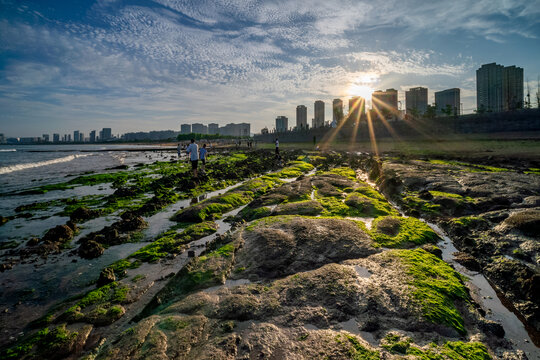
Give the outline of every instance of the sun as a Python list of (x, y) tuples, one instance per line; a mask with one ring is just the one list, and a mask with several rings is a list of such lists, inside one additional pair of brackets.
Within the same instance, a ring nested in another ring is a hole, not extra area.
[(358, 96), (362, 97), (366, 100), (371, 100), (371, 96), (374, 91), (374, 89), (367, 85), (364, 84), (352, 83), (348, 91), (349, 96), (353, 97)]

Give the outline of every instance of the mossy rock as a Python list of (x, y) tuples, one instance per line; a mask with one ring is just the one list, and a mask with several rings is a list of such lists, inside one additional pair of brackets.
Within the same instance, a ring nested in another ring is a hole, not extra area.
[(319, 215), (324, 209), (321, 204), (317, 201), (313, 200), (309, 200), (305, 201), (301, 201), (281, 204), (277, 206), (274, 210), (272, 214), (279, 215), (301, 215), (312, 216)]
[(529, 209), (524, 211), (512, 213), (503, 223), (503, 227), (504, 226), (510, 229), (515, 229), (521, 231), (524, 235), (540, 238), (540, 210), (536, 209)]
[(440, 238), (427, 224), (413, 217), (404, 217), (389, 216), (377, 218), (373, 221), (370, 233), (375, 243), (379, 246), (394, 248), (402, 248), (411, 247), (428, 243), (436, 243)]

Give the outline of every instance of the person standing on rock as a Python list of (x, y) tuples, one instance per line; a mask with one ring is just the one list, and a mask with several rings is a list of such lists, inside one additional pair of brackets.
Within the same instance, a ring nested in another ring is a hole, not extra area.
[(191, 139), (191, 142), (187, 148), (186, 151), (190, 158), (191, 163), (194, 177), (196, 178), (198, 176), (197, 173), (197, 167), (198, 163), (199, 153), (198, 145), (196, 144), (194, 139)]
[(206, 144), (203, 144), (202, 148), (199, 151), (199, 158), (201, 161), (201, 171), (204, 175), (205, 171), (206, 157), (207, 153)]

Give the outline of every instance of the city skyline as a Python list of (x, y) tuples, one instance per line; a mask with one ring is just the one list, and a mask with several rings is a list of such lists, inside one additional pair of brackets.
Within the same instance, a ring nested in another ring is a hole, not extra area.
[(534, 1), (487, 1), (426, 4), (418, 1), (363, 2), (319, 2), (307, 4), (283, 1), (278, 2), (226, 1), (188, 3), (173, 0), (139, 1), (102, 0), (81, 4), (56, 1), (0, 1), (0, 121), (0, 131), (7, 136), (36, 136), (64, 129), (78, 129), (86, 135), (92, 130), (84, 125), (91, 122), (94, 128), (111, 127), (118, 133), (164, 129), (179, 130), (179, 123), (213, 123), (248, 122), (255, 133), (272, 123), (278, 114), (294, 119), (297, 104), (307, 104), (311, 120), (313, 100), (321, 99), (326, 103), (324, 117), (332, 120), (332, 98), (346, 99), (374, 90), (395, 88), (404, 104), (405, 90), (415, 87), (428, 87), (428, 104), (434, 103), (434, 92), (460, 87), (464, 113), (471, 113), (476, 107), (476, 88), (475, 71), (483, 64), (494, 62), (524, 68), (524, 81), (529, 80), (533, 100), (540, 65), (536, 60), (540, 55), (540, 9)]

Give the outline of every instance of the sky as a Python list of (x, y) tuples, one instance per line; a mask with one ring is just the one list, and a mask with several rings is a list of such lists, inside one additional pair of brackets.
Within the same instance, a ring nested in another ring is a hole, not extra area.
[(274, 128), (277, 115), (288, 116), (290, 126), (294, 126), (297, 104), (308, 106), (308, 124), (313, 116), (315, 100), (325, 100), (327, 120), (331, 118), (331, 99), (342, 98), (345, 104), (350, 96), (362, 94), (367, 89), (397, 89), (404, 108), (405, 89), (417, 86), (428, 87), (428, 102), (434, 102), (434, 91), (460, 87), (464, 113), (471, 113), (476, 107), (476, 68), (491, 62), (522, 67), (531, 87), (531, 97), (535, 99), (540, 63), (540, 0), (444, 0), (369, 0), (260, 1), (256, 0), (110, 0), (30, 1), (0, 0), (0, 132), (8, 136), (39, 136), (45, 133), (69, 133), (111, 127), (114, 134), (136, 131), (179, 130), (182, 123), (211, 123), (250, 122), (252, 132), (259, 132), (263, 127)]

